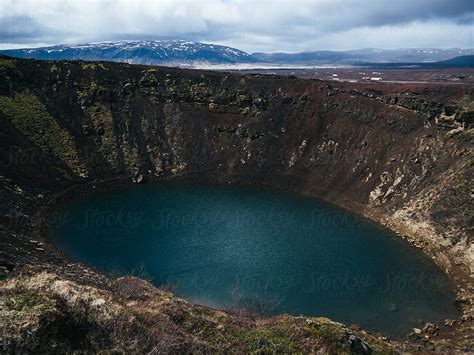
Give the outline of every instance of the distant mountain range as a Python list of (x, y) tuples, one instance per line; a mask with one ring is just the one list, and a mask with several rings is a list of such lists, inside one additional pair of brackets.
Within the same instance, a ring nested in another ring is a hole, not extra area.
[(452, 58), (470, 56), (474, 55), (474, 49), (396, 49), (392, 50), (380, 49), (366, 49), (343, 51), (320, 51), (296, 53), (256, 53), (250, 54), (232, 47), (179, 40), (169, 40), (157, 41), (145, 40), (143, 41), (115, 41), (76, 45), (61, 45), (48, 47), (5, 50), (0, 50), (0, 54), (23, 58), (29, 58), (51, 60), (76, 60), (74, 59), (126, 62), (134, 64), (147, 64), (181, 66), (218, 65), (236, 65), (240, 64), (265, 65), (275, 65), (279, 66), (292, 65), (296, 66), (303, 65), (341, 64), (355, 65), (369, 63), (373, 64), (380, 63), (424, 63), (446, 61), (445, 65), (455, 64), (448, 61)]
[(474, 55), (463, 55), (465, 56), (460, 56), (446, 60), (437, 62), (436, 64), (439, 65), (460, 66), (474, 66)]
[(251, 55), (259, 61), (270, 63), (277, 63), (314, 65), (331, 63), (344, 64), (383, 63), (413, 63), (434, 62), (446, 60), (459, 56), (470, 55), (474, 54), (474, 49), (434, 49), (430, 48), (424, 49), (394, 49), (390, 50), (384, 49), (366, 49), (342, 51), (322, 51), (295, 53), (254, 53)]
[(21, 58), (29, 58), (51, 60), (72, 60), (77, 59), (95, 61), (109, 61), (126, 62), (135, 64), (183, 65), (203, 62), (213, 64), (253, 63), (257, 61), (254, 57), (240, 50), (225, 46), (192, 42), (180, 40), (165, 40), (163, 41), (126, 41), (104, 42), (76, 45), (61, 45), (49, 47), (26, 49), (0, 50), (0, 54), (8, 55)]

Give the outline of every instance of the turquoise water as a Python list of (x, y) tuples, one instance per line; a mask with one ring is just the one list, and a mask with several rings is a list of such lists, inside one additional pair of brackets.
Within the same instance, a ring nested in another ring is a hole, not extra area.
[(391, 233), (363, 219), (320, 201), (289, 194), (232, 186), (198, 185), (186, 183), (165, 183), (153, 185), (141, 185), (121, 190), (92, 194), (70, 203), (57, 213), (53, 235), (59, 247), (73, 258), (102, 271), (124, 274), (135, 273), (149, 278), (157, 285), (171, 285), (175, 294), (194, 302), (226, 309), (245, 308), (259, 314), (289, 313), (293, 315), (326, 316), (334, 320), (397, 336), (409, 333), (413, 327), (428, 321), (438, 323), (447, 318), (456, 317), (453, 288), (446, 275), (437, 268), (432, 261)]

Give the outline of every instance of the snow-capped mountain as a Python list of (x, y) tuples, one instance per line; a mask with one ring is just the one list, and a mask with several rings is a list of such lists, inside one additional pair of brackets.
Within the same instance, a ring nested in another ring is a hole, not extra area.
[(222, 64), (249, 63), (257, 61), (250, 54), (234, 48), (218, 45), (178, 40), (144, 40), (140, 41), (111, 41), (77, 45), (60, 45), (48, 47), (7, 50), (0, 50), (0, 54), (8, 55), (23, 58), (28, 58), (54, 60), (72, 60), (76, 59), (126, 62), (136, 64), (185, 65), (192, 65), (196, 63)]

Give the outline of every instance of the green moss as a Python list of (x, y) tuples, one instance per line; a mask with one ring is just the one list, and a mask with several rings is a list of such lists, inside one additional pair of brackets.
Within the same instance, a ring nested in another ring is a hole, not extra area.
[(245, 116), (246, 115), (250, 114), (251, 112), (251, 107), (245, 107), (240, 109), (240, 113)]
[(76, 173), (82, 175), (85, 170), (80, 162), (76, 148), (72, 138), (66, 130), (60, 126), (56, 121), (48, 112), (45, 106), (40, 102), (36, 96), (25, 93), (19, 93), (13, 98), (0, 96), (0, 110), (5, 114), (15, 127), (19, 130), (34, 143), (46, 150), (50, 149)]
[(158, 81), (156, 77), (153, 72), (148, 71), (144, 71), (143, 75), (141, 78), (139, 83), (141, 87), (153, 87), (157, 85), (158, 83)]
[(53, 64), (50, 68), (50, 72), (53, 73), (58, 73), (62, 70), (57, 66), (55, 65), (57, 64)]
[(108, 68), (102, 63), (97, 63), (91, 62), (89, 63), (84, 63), (82, 64), (82, 68), (85, 70), (95, 70), (98, 68), (102, 69), (103, 70), (108, 70)]
[[(311, 321), (306, 323), (306, 327), (310, 330), (312, 335), (320, 340), (321, 343), (326, 345), (328, 350), (337, 353), (347, 353), (348, 349), (345, 349), (345, 344), (350, 333), (343, 326), (324, 317), (319, 317), (317, 318), (312, 318)], [(354, 334), (359, 337), (370, 346), (373, 351), (373, 354), (397, 354), (397, 352), (385, 342), (371, 335), (364, 333)]]
[(122, 88), (124, 95), (128, 96), (133, 94), (134, 90), (134, 87), (130, 80), (127, 79), (124, 83), (123, 82)]
[(100, 148), (101, 151), (111, 167), (116, 167), (117, 163), (118, 148), (114, 131), (114, 124), (112, 114), (110, 110), (106, 107), (102, 105), (95, 105), (88, 110), (95, 131), (98, 132), (101, 137), (101, 142), (102, 144)]
[(41, 307), (43, 308), (47, 307), (52, 306), (52, 302), (48, 299), (40, 294), (28, 292), (23, 292), (21, 293), (17, 293), (6, 296), (3, 301), (3, 304), (6, 309), (10, 311), (16, 311), (18, 312), (27, 311), (33, 308)]
[(314, 334), (321, 337), (334, 339), (339, 338), (344, 335), (345, 332), (343, 327), (338, 324), (333, 322), (327, 318), (323, 317), (313, 318), (308, 324), (308, 326)]
[(144, 96), (148, 97), (151, 101), (156, 103), (159, 102), (160, 94), (158, 88), (159, 81), (155, 75), (155, 71), (145, 70), (139, 82), (140, 91)]
[(283, 325), (278, 325), (268, 328), (262, 328), (250, 329), (238, 332), (237, 335), (239, 342), (244, 342), (253, 352), (257, 353), (263, 351), (271, 353), (277, 352), (280, 353), (294, 353), (300, 351), (292, 338), (290, 327)]
[(164, 82), (165, 86), (165, 92), (167, 97), (175, 97), (177, 93), (177, 86), (176, 81), (169, 78), (168, 79), (168, 74), (167, 76), (167, 80), (166, 78)]
[(93, 80), (88, 84), (90, 85), (83, 88), (77, 89), (77, 93), (78, 97), (82, 99), (86, 99), (92, 97), (93, 97), (99, 88), (99, 85)]
[(400, 354), (395, 349), (390, 346), (385, 342), (373, 336), (367, 335), (362, 335), (360, 338), (364, 341), (370, 346), (373, 351), (373, 355), (378, 355), (376, 354), (385, 355), (391, 355)]
[(250, 98), (246, 96), (248, 95), (243, 94), (239, 94), (236, 100), (238, 105), (243, 106), (248, 105), (246, 104), (250, 103)]
[(15, 64), (14, 60), (8, 59), (0, 59), (0, 68), (8, 68), (12, 69), (15, 68)]

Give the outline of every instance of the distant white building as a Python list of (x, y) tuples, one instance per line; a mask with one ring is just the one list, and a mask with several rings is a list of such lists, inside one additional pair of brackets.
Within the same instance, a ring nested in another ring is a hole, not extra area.
[(380, 77), (371, 77), (370, 80), (373, 81), (382, 81), (382, 78)]

